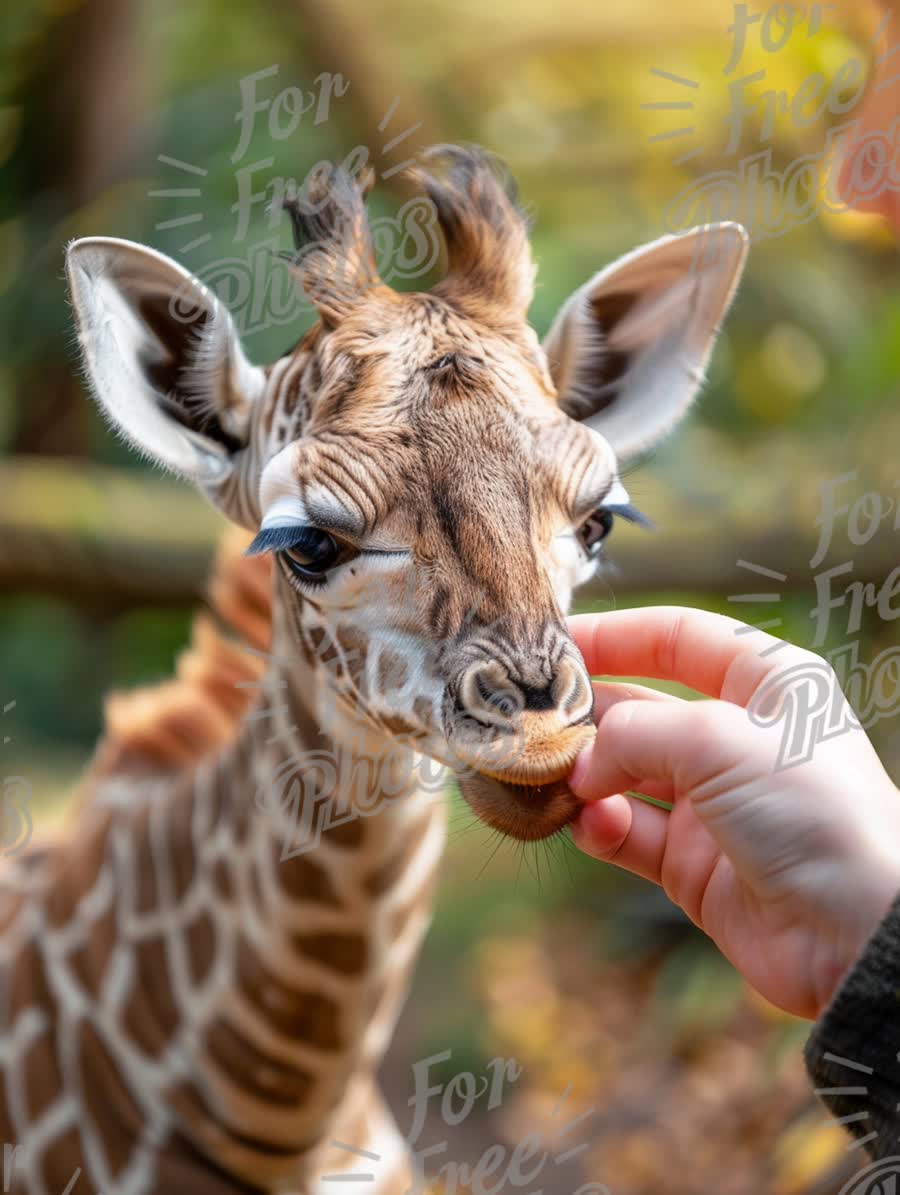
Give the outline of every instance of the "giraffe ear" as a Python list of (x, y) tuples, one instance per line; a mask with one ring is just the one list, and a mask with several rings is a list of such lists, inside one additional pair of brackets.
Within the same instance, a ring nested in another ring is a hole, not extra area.
[(572, 295), (558, 314), (543, 344), (562, 409), (603, 435), (621, 459), (649, 449), (682, 419), (699, 389), (720, 324), (730, 304), (743, 269), (748, 247), (748, 234), (736, 223), (721, 223), (662, 238), (630, 253), (599, 273)]
[(247, 444), (251, 408), (264, 387), (264, 372), (246, 360), (230, 315), (214, 294), (169, 258), (149, 248), (123, 240), (96, 237), (77, 240), (67, 248), (66, 269), (88, 379), (102, 411), (128, 442), (163, 466), (203, 486), (216, 486), (230, 475), (235, 454)]

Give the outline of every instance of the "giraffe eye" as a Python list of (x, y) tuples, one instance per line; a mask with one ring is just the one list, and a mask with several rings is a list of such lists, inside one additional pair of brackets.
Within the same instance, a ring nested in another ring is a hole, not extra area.
[(616, 517), (620, 517), (633, 524), (649, 529), (654, 527), (653, 522), (629, 503), (619, 503), (596, 508), (576, 531), (576, 536), (588, 558), (596, 558), (601, 552), (603, 542), (609, 535)]
[(597, 556), (600, 552), (603, 541), (608, 537), (613, 525), (614, 517), (607, 509), (598, 508), (582, 523), (577, 532), (577, 537), (586, 554), (592, 558)]
[(280, 553), (293, 573), (303, 580), (316, 582), (323, 579), (325, 574), (342, 558), (343, 552), (342, 546), (329, 533), (313, 527), (305, 527), (297, 530), (296, 537), (290, 547), (283, 549)]

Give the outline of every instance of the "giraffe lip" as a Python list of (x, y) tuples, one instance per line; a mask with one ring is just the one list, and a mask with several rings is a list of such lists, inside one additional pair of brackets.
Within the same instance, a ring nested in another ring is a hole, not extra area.
[(571, 771), (572, 761), (568, 759), (555, 768), (539, 773), (527, 768), (514, 768), (509, 770), (495, 771), (486, 768), (478, 769), (477, 774), (485, 778), (517, 787), (532, 788), (539, 788), (563, 779)]
[(580, 751), (593, 740), (596, 730), (592, 722), (572, 725), (559, 732), (547, 735), (541, 734), (529, 736), (521, 747), (514, 741), (515, 755), (501, 745), (498, 755), (497, 744), (471, 749), (465, 744), (456, 744), (457, 757), (463, 765), (483, 778), (518, 787), (538, 789), (562, 780), (568, 775)]
[(519, 841), (539, 841), (553, 836), (575, 820), (583, 804), (563, 779), (532, 785), (515, 784), (484, 773), (477, 772), (461, 776), (458, 781), (462, 795), (471, 809), (481, 821), (509, 837)]

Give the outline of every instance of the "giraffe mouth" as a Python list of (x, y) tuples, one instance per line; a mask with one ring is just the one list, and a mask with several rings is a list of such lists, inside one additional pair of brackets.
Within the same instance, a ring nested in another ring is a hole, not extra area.
[(556, 835), (577, 817), (582, 804), (568, 786), (566, 779), (580, 750), (591, 742), (596, 732), (592, 718), (561, 728), (557, 717), (539, 716), (522, 718), (520, 738), (490, 743), (455, 743), (456, 756), (465, 766), (457, 776), (462, 796), (480, 820), (509, 837), (521, 841), (539, 841)]
[(553, 724), (536, 720), (522, 724), (518, 735), (491, 742), (456, 741), (454, 747), (456, 756), (463, 766), (485, 778), (516, 787), (539, 789), (564, 779), (569, 773), (579, 752), (593, 740), (596, 730), (590, 718), (580, 723), (561, 728), (555, 720)]
[(487, 773), (471, 772), (460, 777), (458, 782), (463, 796), (470, 808), (482, 822), (511, 838), (525, 842), (538, 841), (554, 836), (576, 819), (582, 804), (562, 777), (540, 783), (520, 784)]

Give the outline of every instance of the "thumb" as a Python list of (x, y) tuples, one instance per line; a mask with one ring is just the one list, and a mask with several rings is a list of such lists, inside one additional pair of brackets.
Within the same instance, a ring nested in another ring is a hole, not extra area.
[(595, 741), (578, 756), (568, 782), (573, 792), (584, 801), (592, 801), (638, 787), (646, 780), (670, 781), (676, 796), (694, 791), (715, 776), (724, 776), (759, 752), (747, 712), (731, 703), (715, 700), (668, 702), (629, 700), (616, 703), (601, 717)]

